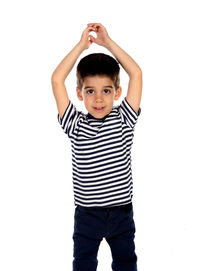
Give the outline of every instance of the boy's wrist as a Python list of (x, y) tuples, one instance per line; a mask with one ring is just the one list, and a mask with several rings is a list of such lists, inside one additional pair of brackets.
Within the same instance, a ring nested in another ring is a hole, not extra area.
[(84, 45), (80, 40), (77, 44), (78, 47), (79, 45), (80, 49), (81, 50), (83, 51), (87, 49), (85, 47)]
[(110, 50), (111, 46), (113, 42), (114, 41), (110, 38), (108, 38), (105, 43), (104, 46), (106, 48), (109, 50)]

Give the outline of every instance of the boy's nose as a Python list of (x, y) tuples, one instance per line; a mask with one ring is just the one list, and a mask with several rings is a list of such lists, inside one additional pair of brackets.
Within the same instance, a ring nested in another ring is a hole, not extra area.
[(102, 100), (102, 95), (101, 94), (97, 94), (95, 98), (96, 102), (98, 101), (102, 101), (103, 99)]

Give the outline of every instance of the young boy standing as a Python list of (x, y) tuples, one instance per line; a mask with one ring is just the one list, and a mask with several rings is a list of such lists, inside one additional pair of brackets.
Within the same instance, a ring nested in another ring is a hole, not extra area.
[[(58, 110), (57, 118), (61, 126), (71, 141), (72, 153), (73, 181), (75, 211), (74, 218), (74, 231), (73, 235), (74, 249), (73, 271), (96, 271), (98, 262), (97, 255), (100, 243), (104, 236), (110, 247), (113, 261), (111, 266), (113, 271), (137, 271), (137, 258), (134, 245), (135, 225), (133, 217), (132, 194), (132, 179), (131, 150), (134, 128), (141, 111), (140, 105), (142, 90), (142, 71), (135, 61), (110, 38), (104, 26), (99, 23), (90, 23), (83, 32), (80, 41), (62, 61), (54, 71), (51, 79), (53, 91)], [(84, 102), (88, 114), (78, 111), (69, 98), (64, 83), (66, 78), (73, 67), (77, 59), (84, 50), (89, 48), (93, 42), (108, 49), (114, 55), (118, 62), (111, 56), (101, 53), (91, 54), (81, 59), (77, 67), (77, 86), (76, 90), (78, 99)], [(113, 106), (114, 100), (118, 100), (122, 91), (119, 75), (119, 62), (129, 76), (128, 92), (119, 106)], [(93, 31), (97, 34), (97, 39), (88, 34)]]

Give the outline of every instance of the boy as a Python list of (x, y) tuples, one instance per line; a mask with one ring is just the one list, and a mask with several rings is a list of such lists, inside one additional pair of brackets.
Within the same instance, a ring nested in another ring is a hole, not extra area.
[[(133, 59), (120, 48), (109, 36), (104, 26), (99, 23), (90, 23), (83, 32), (80, 41), (62, 61), (53, 73), (51, 78), (52, 86), (58, 110), (58, 121), (71, 141), (72, 153), (74, 201), (75, 205), (73, 241), (74, 239), (74, 250), (73, 271), (96, 271), (98, 262), (97, 255), (100, 243), (104, 236), (110, 247), (112, 256), (112, 271), (137, 271), (137, 257), (135, 253), (134, 237), (135, 233), (135, 224), (133, 218), (132, 193), (131, 149), (134, 127), (141, 110), (140, 105), (142, 89), (142, 73), (140, 68)], [(93, 42), (108, 49), (116, 58), (118, 62), (111, 56), (101, 53), (88, 55), (81, 59), (77, 67), (77, 86), (76, 90), (79, 100), (84, 101), (88, 114), (78, 111), (68, 97), (64, 82), (82, 51), (88, 48)], [(127, 95), (119, 106), (113, 106), (114, 100), (118, 100), (122, 90), (119, 84), (119, 68), (118, 61), (130, 76)], [(88, 34), (93, 31), (97, 34), (97, 39)]]

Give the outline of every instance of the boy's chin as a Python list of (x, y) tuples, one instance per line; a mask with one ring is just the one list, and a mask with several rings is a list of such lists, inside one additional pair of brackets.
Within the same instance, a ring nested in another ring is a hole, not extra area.
[(104, 118), (107, 114), (108, 113), (104, 110), (97, 110), (93, 109), (88, 111), (90, 115), (91, 115), (96, 118)]

